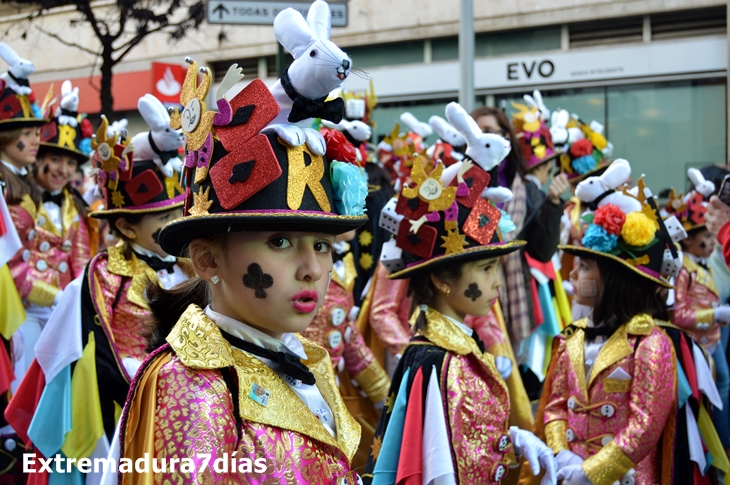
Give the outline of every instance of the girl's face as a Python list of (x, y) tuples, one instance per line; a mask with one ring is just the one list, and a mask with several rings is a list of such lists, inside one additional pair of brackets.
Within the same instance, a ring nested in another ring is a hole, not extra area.
[(435, 308), (443, 313), (463, 322), (466, 315), (479, 316), (487, 315), (490, 311), (499, 295), (498, 289), (501, 285), (499, 274), (499, 258), (490, 258), (467, 263), (463, 265), (461, 277), (454, 282), (447, 282), (449, 291), (447, 296), (440, 292), (436, 294), (441, 303)]
[(579, 304), (591, 307), (595, 305), (597, 298), (600, 293), (602, 287), (600, 273), (597, 263), (594, 260), (579, 258), (578, 263), (570, 273), (570, 283), (574, 286), (575, 292), (574, 300)]
[(164, 257), (169, 255), (161, 249), (158, 240), (159, 234), (163, 227), (169, 222), (183, 216), (183, 208), (177, 208), (169, 211), (145, 215), (137, 224), (129, 224), (123, 219), (117, 220), (117, 227), (128, 239), (146, 249)]
[(3, 148), (3, 152), (7, 161), (19, 169), (32, 164), (36, 161), (36, 158), (40, 144), (40, 127), (29, 127), (23, 129), (21, 136), (15, 142), (11, 142)]
[(277, 338), (284, 333), (298, 333), (307, 328), (324, 300), (333, 264), (332, 253), (333, 235), (316, 233), (282, 231), (278, 232), (230, 232), (225, 243), (215, 256), (220, 283), (212, 286), (213, 310), (254, 327)]
[(712, 236), (706, 228), (693, 234), (682, 241), (683, 250), (686, 252), (698, 257), (705, 258), (709, 258), (714, 250), (714, 241)]
[(502, 128), (499, 124), (496, 118), (492, 115), (483, 115), (475, 120), (481, 130), (485, 133), (490, 133), (499, 135), (509, 140), (510, 139), (510, 135), (509, 131)]
[(52, 152), (48, 152), (39, 160), (37, 172), (35, 178), (37, 182), (45, 191), (54, 192), (61, 190), (69, 181), (75, 172), (78, 165), (77, 159), (73, 157)]

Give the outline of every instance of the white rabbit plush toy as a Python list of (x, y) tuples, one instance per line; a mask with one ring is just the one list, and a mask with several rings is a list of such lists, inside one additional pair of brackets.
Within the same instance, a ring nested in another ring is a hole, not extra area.
[(410, 131), (411, 131), (423, 139), (427, 138), (429, 136), (434, 132), (430, 124), (419, 121), (411, 112), (405, 112), (400, 115), (400, 119), (403, 124), (408, 127)]
[(705, 199), (709, 199), (716, 189), (715, 184), (711, 181), (706, 180), (700, 170), (691, 167), (688, 171), (688, 177), (692, 183), (696, 191), (704, 196)]
[(624, 194), (616, 189), (627, 181), (631, 175), (631, 167), (628, 161), (624, 159), (617, 159), (610, 165), (602, 175), (589, 177), (578, 184), (575, 193), (580, 200), (588, 204), (589, 208), (595, 211), (597, 208), (607, 204), (613, 204), (619, 207), (624, 214), (641, 211), (642, 207), (641, 203), (635, 198)]
[[(512, 148), (509, 141), (499, 135), (483, 133), (473, 118), (458, 104), (454, 102), (448, 104), (445, 111), (446, 117), (451, 125), (463, 135), (466, 140), (467, 148), (464, 154), (485, 171), (489, 171), (500, 164), (507, 156)], [(487, 187), (482, 194), (483, 197), (496, 202), (504, 202), (512, 199), (512, 192), (507, 187)], [(462, 162), (457, 162), (443, 171), (442, 180), (446, 184), (450, 183), (456, 175)]]
[(79, 87), (72, 88), (71, 80), (64, 80), (61, 91), (62, 96), (57, 114), (59, 125), (68, 125), (76, 128), (78, 124)]
[(543, 121), (547, 121), (550, 117), (550, 110), (546, 106), (543, 101), (543, 99), (540, 90), (534, 90), (532, 97), (528, 94), (523, 95), (523, 99), (529, 107), (536, 108), (540, 113), (540, 117)]
[(17, 93), (21, 95), (30, 95), (32, 90), (29, 85), (28, 77), (34, 73), (35, 68), (31, 61), (21, 58), (18, 55), (11, 47), (4, 43), (0, 43), (0, 56), (8, 63), (9, 67), (8, 71), (0, 75), (0, 78), (12, 89)]
[(331, 129), (335, 129), (348, 135), (354, 143), (356, 150), (357, 161), (359, 162), (363, 161), (363, 157), (366, 156), (360, 147), (360, 145), (370, 139), (372, 135), (372, 128), (367, 124), (358, 120), (350, 121), (343, 119), (340, 123), (336, 124), (326, 120), (322, 120), (322, 124), (326, 127)]
[(107, 137), (112, 138), (116, 133), (122, 142), (128, 138), (128, 132), (127, 128), (128, 124), (128, 119), (124, 118), (113, 122), (107, 127)]
[(138, 110), (150, 128), (150, 132), (143, 132), (134, 136), (126, 151), (134, 151), (134, 160), (152, 160), (160, 169), (163, 175), (168, 178), (175, 172), (181, 172), (182, 163), (178, 156), (178, 150), (183, 144), (183, 138), (180, 132), (170, 127), (170, 116), (166, 108), (157, 98), (150, 94), (146, 94), (138, 100)]
[(435, 115), (429, 118), (429, 125), (438, 133), (440, 140), (433, 144), (426, 152), (429, 157), (433, 159), (435, 153), (437, 158), (443, 158), (446, 165), (452, 164), (448, 159), (455, 161), (459, 161), (463, 160), (463, 154), (456, 150), (465, 148), (466, 142), (464, 136), (444, 119)]
[(283, 140), (291, 146), (301, 146), (304, 142), (315, 155), (323, 155), (326, 150), (325, 140), (318, 131), (307, 127), (313, 118), (318, 117), (338, 124), (342, 119), (344, 111), (344, 101), (341, 97), (326, 102), (328, 94), (340, 86), (350, 73), (351, 60), (342, 50), (329, 40), (331, 27), (331, 13), (328, 4), (322, 0), (316, 0), (309, 9), (306, 20), (297, 10), (290, 8), (281, 11), (274, 20), (274, 32), (277, 39), (294, 57), (294, 61), (270, 90), (280, 107), (279, 115), (261, 132), (274, 132)]

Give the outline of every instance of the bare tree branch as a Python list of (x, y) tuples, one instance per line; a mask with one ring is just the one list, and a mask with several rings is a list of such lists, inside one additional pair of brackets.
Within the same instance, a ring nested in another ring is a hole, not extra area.
[(80, 45), (73, 42), (68, 41), (64, 39), (58, 35), (52, 32), (48, 31), (37, 25), (35, 25), (35, 28), (44, 34), (57, 40), (66, 46), (73, 47), (98, 57), (99, 53), (91, 50), (85, 47)]

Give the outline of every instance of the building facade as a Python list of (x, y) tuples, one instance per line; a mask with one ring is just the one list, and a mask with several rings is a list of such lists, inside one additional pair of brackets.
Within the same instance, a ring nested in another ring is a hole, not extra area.
[[(727, 30), (728, 4), (709, 0), (522, 0), (514, 1), (474, 0), (475, 57), (474, 68), (476, 104), (496, 105), (512, 111), (511, 102), (539, 87), (549, 109), (564, 108), (588, 121), (595, 120), (605, 125), (607, 138), (615, 145), (614, 156), (629, 159), (638, 174), (646, 173), (658, 189), (672, 186), (684, 190), (686, 168), (727, 162), (728, 130), (727, 112), (728, 47)], [(428, 0), (392, 2), (387, 0), (352, 0), (346, 3), (347, 27), (333, 27), (331, 39), (351, 56), (354, 67), (364, 70), (367, 76), (350, 76), (343, 88), (350, 90), (365, 90), (371, 77), (380, 102), (374, 111), (376, 140), (391, 131), (402, 111), (410, 111), (424, 122), (433, 114), (443, 115), (445, 104), (458, 99), (459, 79), (458, 41), (460, 1)], [(117, 67), (114, 87), (115, 109), (120, 116), (133, 110), (138, 96), (153, 91), (166, 71), (152, 62), (181, 66), (186, 55), (211, 68), (219, 80), (233, 61), (243, 67), (247, 80), (259, 77), (271, 85), (276, 79), (278, 45), (271, 26), (206, 24), (174, 45), (163, 35), (151, 35)], [(98, 73), (95, 56), (58, 42), (43, 32), (50, 32), (93, 50), (99, 47), (86, 26), (70, 27), (70, 21), (78, 16), (71, 8), (61, 8), (33, 21), (41, 26), (26, 26), (24, 12), (16, 13), (4, 5), (0, 20), (2, 40), (36, 63), (37, 71), (30, 81), (41, 97), (52, 82), (58, 91), (64, 78), (81, 87), (82, 109), (95, 114), (99, 109), (93, 75)], [(144, 128), (140, 120), (130, 119), (131, 132)], [(110, 9), (114, 2), (98, 2), (96, 10)], [(267, 0), (255, 2), (264, 9)], [(222, 31), (226, 40), (219, 42)]]

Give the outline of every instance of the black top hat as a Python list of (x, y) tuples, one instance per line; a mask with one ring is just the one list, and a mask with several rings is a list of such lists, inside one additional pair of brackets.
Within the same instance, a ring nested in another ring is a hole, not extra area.
[(82, 163), (89, 159), (90, 149), (91, 126), (86, 118), (79, 119), (78, 113), (73, 113), (77, 121), (75, 126), (69, 123), (61, 123), (58, 117), (54, 118), (41, 127), (40, 140), (39, 155), (48, 152), (60, 153), (74, 157)]
[(36, 117), (33, 111), (30, 100), (28, 95), (20, 95), (8, 86), (4, 81), (0, 79), (0, 131), (6, 131), (26, 127), (41, 126), (49, 121), (46, 119)]
[[(368, 221), (363, 209), (367, 186), (358, 166), (328, 161), (325, 156), (313, 153), (306, 145), (290, 146), (273, 133), (263, 134), (259, 133), (278, 115), (279, 107), (266, 85), (261, 80), (254, 80), (229, 102), (224, 98), (218, 100), (218, 113), (205, 133), (198, 133), (198, 128), (208, 117), (200, 110), (210, 84), (204, 79), (202, 85), (207, 89), (198, 89), (186, 79), (187, 90), (185, 109), (181, 114), (173, 112), (170, 125), (176, 126), (182, 120), (183, 130), (192, 134), (197, 150), (192, 150), (189, 135), (183, 179), (186, 193), (184, 217), (171, 222), (159, 234), (160, 245), (169, 254), (179, 255), (193, 238), (231, 231), (245, 231), (288, 230), (340, 234), (356, 228)], [(187, 76), (197, 79), (198, 69), (191, 60)], [(359, 200), (347, 202), (352, 196)]]

